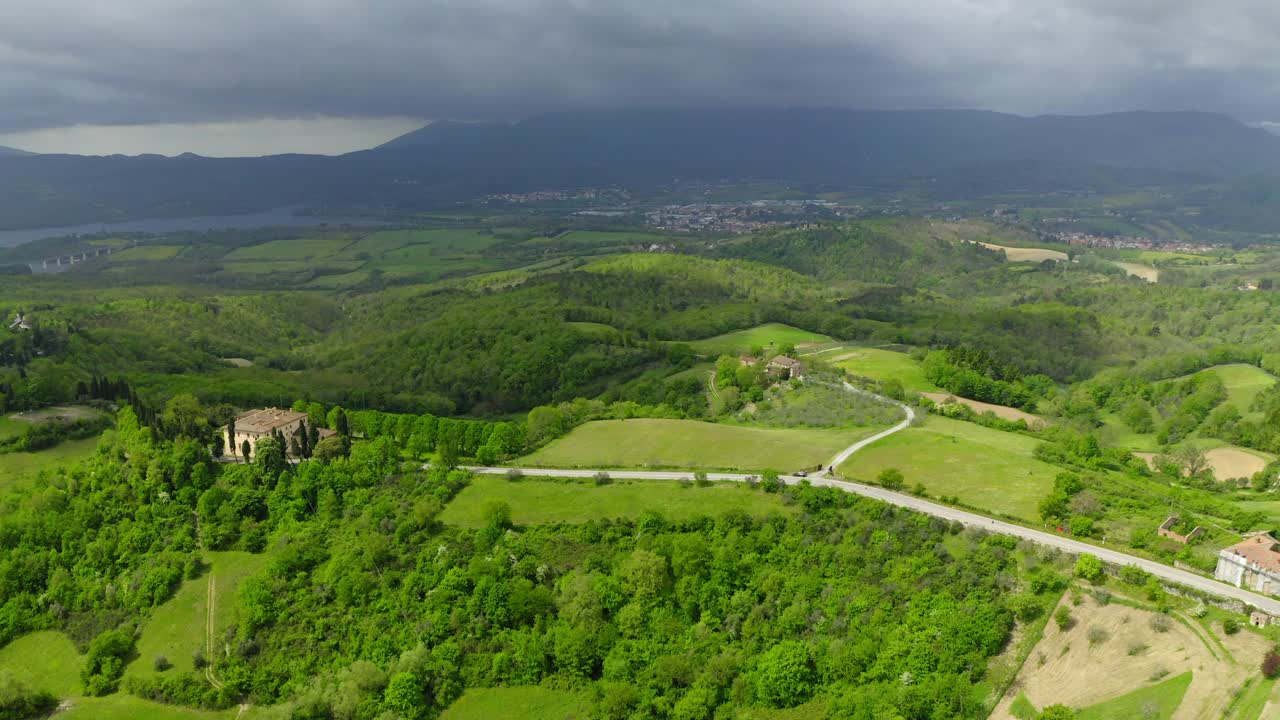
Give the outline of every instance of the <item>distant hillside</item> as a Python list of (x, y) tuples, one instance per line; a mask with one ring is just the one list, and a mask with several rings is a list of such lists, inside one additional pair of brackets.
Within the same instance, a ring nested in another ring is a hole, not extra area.
[(1246, 126), (1226, 116), (1203, 113), (1135, 112), (1093, 116), (1046, 116), (1030, 118), (990, 112), (961, 110), (873, 111), (796, 109), (769, 111), (719, 110), (633, 110), (537, 116), (511, 125), (446, 123), (430, 125), (381, 146), (374, 152), (429, 152), (431, 162), (458, 165), (465, 161), (487, 168), (506, 164), (519, 175), (528, 170), (601, 176), (619, 180), (638, 178), (668, 180), (672, 177), (780, 177), (805, 180), (877, 180), (949, 174), (980, 166), (1053, 163), (1225, 175), (1280, 171), (1280, 139), (1264, 130)]
[(10, 147), (4, 146), (0, 146), (0, 157), (23, 156), (33, 155), (33, 153)]
[(635, 110), (542, 115), (514, 123), (436, 123), (373, 149), (336, 157), (294, 155), (241, 159), (42, 155), (8, 156), (0, 164), (0, 222), (5, 227), (69, 224), (125, 218), (247, 212), (296, 203), (364, 203), (395, 207), (420, 207), (435, 201), (470, 198), (485, 193), (612, 184), (640, 189), (681, 179), (729, 179), (762, 178), (842, 184), (894, 184), (925, 178), (939, 194), (953, 196), (1011, 190), (1112, 189), (1154, 185), (1191, 185), (1209, 180), (1280, 179), (1280, 137), (1217, 114), (1136, 112), (1105, 115), (1024, 117), (981, 111), (870, 111), (790, 109), (784, 110)]

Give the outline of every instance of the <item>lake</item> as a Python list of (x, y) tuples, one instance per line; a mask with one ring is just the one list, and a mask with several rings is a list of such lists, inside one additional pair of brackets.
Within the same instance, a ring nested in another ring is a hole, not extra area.
[(0, 247), (11, 247), (46, 238), (86, 234), (109, 233), (131, 233), (138, 232), (160, 234), (173, 232), (260, 228), (265, 227), (334, 225), (346, 224), (359, 225), (378, 225), (381, 221), (369, 218), (295, 215), (296, 207), (286, 207), (252, 214), (150, 219), (110, 223), (95, 223), (73, 226), (0, 231)]

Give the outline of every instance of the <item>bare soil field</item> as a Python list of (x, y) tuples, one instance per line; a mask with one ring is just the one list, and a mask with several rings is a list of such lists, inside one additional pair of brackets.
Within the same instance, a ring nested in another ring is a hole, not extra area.
[(1233, 448), (1216, 448), (1206, 452), (1206, 456), (1216, 478), (1223, 479), (1243, 477), (1247, 478), (1266, 467), (1266, 460), (1241, 449)]
[(1157, 283), (1159, 280), (1159, 270), (1149, 266), (1137, 263), (1118, 261), (1112, 261), (1113, 264), (1125, 270), (1129, 275), (1138, 277), (1151, 283)]
[(997, 405), (959, 397), (948, 393), (926, 392), (921, 394), (935, 403), (940, 404), (960, 403), (969, 407), (977, 413), (992, 412), (998, 417), (1011, 421), (1024, 420), (1029, 426), (1042, 425), (1046, 424), (1045, 419), (1041, 417), (1012, 407)]
[(1115, 698), (1181, 673), (1193, 672), (1192, 681), (1172, 720), (1193, 720), (1223, 717), (1234, 691), (1255, 674), (1269, 643), (1248, 630), (1229, 637), (1214, 631), (1214, 638), (1195, 620), (1180, 616), (1187, 624), (1170, 616), (1165, 632), (1159, 632), (1152, 626), (1159, 614), (1116, 604), (1101, 605), (1087, 596), (1081, 605), (1073, 607), (1067, 597), (1063, 601), (1074, 617), (1074, 624), (1064, 632), (1053, 621), (1046, 627), (1044, 637), (1032, 652), (1007, 693), (991, 716), (991, 720), (1016, 720), (1010, 709), (1014, 699), (1023, 693), (1037, 709), (1058, 703), (1079, 709)]
[(984, 242), (979, 242), (985, 247), (994, 251), (1004, 250), (1008, 262), (1041, 262), (1045, 260), (1064, 261), (1068, 260), (1067, 254), (1060, 251), (1037, 248), (1023, 248), (1002, 246)]
[[(1239, 448), (1224, 447), (1205, 451), (1206, 458), (1215, 478), (1220, 481), (1235, 478), (1249, 478), (1255, 473), (1264, 469), (1267, 464), (1267, 460)], [(1154, 470), (1156, 453), (1144, 452), (1134, 452), (1133, 455), (1142, 459)]]

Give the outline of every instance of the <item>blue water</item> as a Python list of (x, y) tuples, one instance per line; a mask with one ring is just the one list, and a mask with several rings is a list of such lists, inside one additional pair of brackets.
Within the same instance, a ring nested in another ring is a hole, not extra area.
[(341, 224), (364, 225), (376, 225), (380, 222), (371, 218), (330, 217), (294, 214), (296, 208), (288, 207), (252, 214), (153, 219), (111, 223), (96, 223), (74, 226), (0, 231), (0, 247), (11, 247), (46, 238), (74, 235), (119, 232), (140, 232), (160, 234), (172, 232), (260, 228), (264, 227), (337, 225)]

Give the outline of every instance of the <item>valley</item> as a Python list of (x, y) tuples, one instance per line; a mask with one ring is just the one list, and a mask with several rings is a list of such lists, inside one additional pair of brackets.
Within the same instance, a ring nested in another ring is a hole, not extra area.
[[(0, 337), (1, 441), (0, 579), (12, 590), (0, 615), (0, 670), (71, 705), (58, 715), (287, 718), (360, 707), (444, 717), (500, 717), (514, 705), (550, 717), (656, 708), (743, 718), (909, 706), (922, 696), (951, 698), (941, 717), (1018, 717), (1060, 702), (1102, 719), (1156, 702), (1162, 717), (1261, 717), (1274, 686), (1258, 669), (1276, 631), (1248, 625), (1248, 605), (1280, 615), (1280, 601), (1213, 580), (1217, 550), (1276, 527), (1278, 442), (1272, 426), (1280, 351), (1270, 291), (1239, 289), (1280, 274), (1280, 256), (1260, 247), (1247, 263), (1162, 271), (1158, 284), (1130, 276), (1100, 252), (1025, 247), (1025, 232), (985, 220), (874, 219), (707, 238), (623, 228), (522, 225), (506, 217), (412, 227), (235, 230), (170, 237), (0, 286), (0, 308), (28, 322)], [(249, 463), (224, 429), (267, 407), (290, 408), (318, 433), (261, 438)], [(952, 634), (954, 656), (932, 659), (915, 624)], [(1104, 685), (1080, 668), (1127, 666), (1090, 698), (1054, 689)], [(1144, 642), (1143, 664), (1104, 654)], [(1065, 630), (1051, 619), (1062, 606), (1079, 619)], [(1173, 631), (1131, 633), (1167, 616)], [(1101, 558), (1106, 571), (1080, 570), (1082, 556)], [(1239, 677), (1239, 697), (1212, 689)], [(1214, 635), (1228, 618), (1240, 633)], [(1190, 615), (1203, 598), (1209, 621)]]

